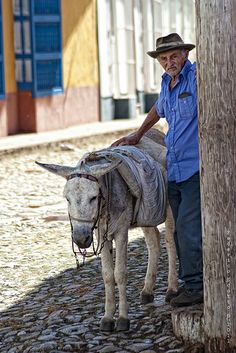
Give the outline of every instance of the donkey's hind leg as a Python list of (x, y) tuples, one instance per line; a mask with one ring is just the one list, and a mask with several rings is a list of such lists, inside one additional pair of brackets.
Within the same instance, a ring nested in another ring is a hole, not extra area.
[(148, 303), (153, 302), (154, 298), (153, 291), (156, 279), (157, 271), (157, 264), (159, 259), (160, 249), (160, 236), (159, 231), (157, 228), (153, 227), (142, 228), (144, 234), (147, 247), (148, 251), (148, 265), (145, 280), (144, 288), (142, 289), (141, 296), (141, 301), (144, 305)]

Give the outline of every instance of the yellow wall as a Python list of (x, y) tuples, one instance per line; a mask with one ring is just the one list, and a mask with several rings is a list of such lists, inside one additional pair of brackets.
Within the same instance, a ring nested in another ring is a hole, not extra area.
[(13, 18), (12, 1), (6, 0), (2, 0), (2, 7), (3, 27), (3, 31), (4, 53), (5, 76), (5, 89), (6, 93), (16, 92), (15, 68), (15, 63), (14, 40), (14, 35)]
[(89, 86), (93, 86), (98, 84), (98, 57), (96, 21), (96, 0), (62, 0), (62, 22), (63, 44), (63, 67), (64, 87)]

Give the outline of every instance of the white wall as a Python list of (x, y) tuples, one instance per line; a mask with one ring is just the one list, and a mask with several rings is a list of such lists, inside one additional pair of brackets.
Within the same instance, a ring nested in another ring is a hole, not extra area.
[[(100, 79), (101, 97), (113, 96), (115, 98), (127, 97), (135, 95), (136, 90), (148, 93), (154, 93), (160, 90), (162, 70), (157, 62), (146, 54), (147, 51), (155, 49), (155, 41), (157, 37), (168, 34), (172, 32), (178, 32), (183, 38), (185, 42), (195, 43), (195, 12), (193, 0), (98, 0), (98, 31), (99, 49)], [(195, 59), (195, 49), (191, 54), (191, 59)]]

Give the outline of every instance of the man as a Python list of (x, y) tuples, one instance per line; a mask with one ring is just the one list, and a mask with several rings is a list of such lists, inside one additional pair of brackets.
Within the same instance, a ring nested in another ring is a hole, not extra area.
[(146, 53), (158, 61), (165, 71), (162, 77), (162, 84), (159, 98), (148, 114), (140, 128), (136, 132), (114, 142), (112, 146), (137, 144), (144, 134), (161, 118), (166, 118), (169, 126), (168, 132), (165, 138), (167, 152), (168, 197), (175, 221), (175, 231), (174, 235), (179, 263), (179, 277), (184, 282), (184, 286), (180, 287), (177, 293), (170, 295), (167, 299), (172, 306), (187, 306), (203, 302), (202, 236), (201, 229), (200, 191), (199, 170), (198, 131), (197, 98), (196, 69), (196, 64), (192, 64), (188, 59), (189, 52), (196, 46), (192, 44), (185, 44), (180, 36), (176, 33), (172, 33), (167, 36), (156, 39), (156, 50)]

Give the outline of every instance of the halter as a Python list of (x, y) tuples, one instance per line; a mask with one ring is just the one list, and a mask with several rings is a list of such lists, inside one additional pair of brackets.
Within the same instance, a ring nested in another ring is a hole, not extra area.
[(90, 180), (98, 183), (98, 179), (95, 177), (91, 175), (83, 173), (74, 173), (72, 174), (67, 177), (67, 181), (72, 179), (76, 177), (89, 179)]
[[(97, 216), (92, 227), (92, 236), (93, 252), (88, 253), (86, 249), (82, 249), (77, 246), (79, 251), (75, 251), (75, 244), (73, 238), (73, 229), (72, 220), (79, 221), (83, 221), (85, 220), (74, 218), (68, 212), (71, 228), (72, 250), (75, 256), (76, 264), (78, 269), (80, 267), (79, 260), (78, 256), (79, 254), (83, 256), (83, 266), (85, 262), (85, 259), (94, 256), (98, 256), (100, 255), (106, 241), (107, 241), (108, 229), (110, 219), (110, 215), (109, 211), (110, 207), (110, 199), (109, 190), (108, 192), (107, 201), (104, 197), (99, 183), (97, 178), (89, 174), (81, 173), (75, 173), (67, 176), (67, 181), (77, 177), (78, 178), (84, 178), (96, 182), (99, 186), (98, 205), (98, 209)], [(100, 219), (105, 203), (102, 206), (102, 200), (106, 201), (107, 207), (107, 212), (106, 229), (101, 242), (101, 236), (99, 227), (99, 223)], [(93, 233), (94, 229), (98, 229), (97, 245), (95, 248)]]

